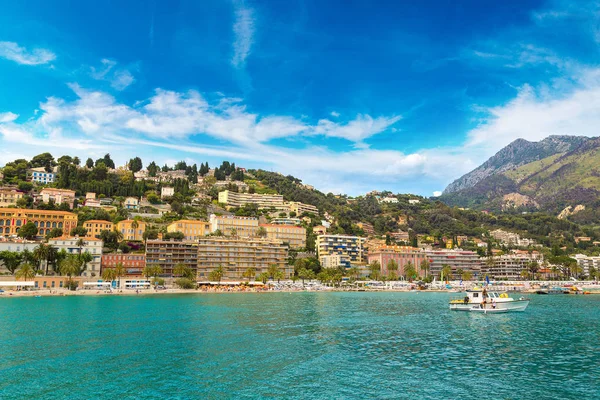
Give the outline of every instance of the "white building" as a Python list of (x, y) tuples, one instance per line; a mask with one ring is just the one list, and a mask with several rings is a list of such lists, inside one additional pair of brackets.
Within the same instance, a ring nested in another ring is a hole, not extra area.
[(48, 244), (60, 250), (63, 249), (69, 254), (76, 254), (88, 252), (93, 258), (91, 262), (87, 264), (87, 268), (82, 274), (82, 276), (89, 277), (99, 277), (101, 272), (101, 261), (103, 245), (102, 240), (91, 238), (82, 238), (84, 241), (84, 246), (80, 248), (77, 244), (80, 238), (78, 237), (66, 237), (61, 237), (49, 239)]
[(384, 198), (380, 198), (379, 201), (381, 203), (398, 203), (398, 199), (395, 197), (386, 197)]
[(139, 202), (138, 198), (134, 197), (127, 197), (124, 202), (123, 207), (127, 209), (138, 209), (139, 207)]
[(175, 192), (174, 191), (174, 187), (162, 187), (161, 190), (161, 199), (174, 196)]
[(47, 172), (44, 167), (40, 167), (36, 168), (31, 168), (29, 171), (32, 181), (37, 183), (44, 184), (53, 183), (55, 179), (55, 175), (54, 172)]

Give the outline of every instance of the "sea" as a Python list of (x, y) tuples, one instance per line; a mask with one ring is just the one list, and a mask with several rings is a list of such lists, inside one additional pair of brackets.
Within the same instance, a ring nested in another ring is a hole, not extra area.
[(526, 312), (489, 315), (450, 311), (447, 305), (451, 293), (284, 292), (251, 294), (246, 293), (18, 298), (0, 298), (0, 399), (416, 399), (600, 399), (600, 296), (531, 295), (531, 302)]

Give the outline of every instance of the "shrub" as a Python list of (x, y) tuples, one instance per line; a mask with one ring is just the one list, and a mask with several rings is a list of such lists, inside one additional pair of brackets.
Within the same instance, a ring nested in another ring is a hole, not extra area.
[(180, 278), (175, 280), (175, 285), (182, 289), (192, 289), (196, 288), (196, 284), (193, 280), (186, 278)]

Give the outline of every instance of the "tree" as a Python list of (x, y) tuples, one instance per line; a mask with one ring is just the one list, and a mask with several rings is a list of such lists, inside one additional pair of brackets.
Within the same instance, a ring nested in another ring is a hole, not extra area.
[(442, 267), (440, 279), (443, 280), (445, 279), (447, 281), (451, 280), (453, 277), (452, 270), (451, 266), (447, 265), (448, 264), (443, 264)]
[(77, 226), (71, 230), (70, 235), (73, 236), (86, 237), (87, 235), (87, 229), (86, 229), (82, 226)]
[(158, 173), (159, 168), (153, 160), (147, 167), (148, 175), (148, 176), (152, 177), (156, 177), (157, 171)]
[(104, 164), (107, 168), (114, 169), (115, 169), (115, 165), (113, 160), (111, 158), (110, 154), (107, 153), (102, 160), (103, 160)]
[(258, 228), (257, 232), (257, 236), (263, 238), (267, 237), (267, 232), (265, 228), (261, 226), (261, 227)]
[(135, 173), (139, 171), (143, 168), (143, 166), (141, 158), (136, 156), (132, 159), (129, 160), (128, 166), (131, 172)]
[(379, 280), (381, 277), (381, 265), (379, 261), (374, 261), (369, 264), (370, 276), (369, 274), (370, 279), (375, 280)]
[(120, 262), (118, 263), (117, 263), (114, 269), (114, 274), (116, 279), (118, 279), (118, 286), (120, 289), (121, 285), (121, 281), (120, 283), (121, 277), (124, 277), (126, 274), (126, 270), (121, 262)]
[(186, 237), (185, 236), (182, 232), (175, 231), (177, 232), (169, 232), (163, 235), (163, 239), (166, 240), (174, 239), (175, 240), (182, 240)]
[(59, 263), (59, 270), (61, 274), (68, 276), (69, 286), (71, 286), (72, 278), (73, 276), (77, 276), (81, 274), (82, 270), (82, 264), (80, 260), (77, 256), (70, 254), (64, 259)]
[(37, 236), (38, 230), (38, 229), (33, 222), (28, 222), (19, 229), (17, 233), (17, 236), (28, 240), (32, 240)]
[(86, 160), (86, 164), (85, 164), (88, 169), (92, 169), (94, 166), (94, 161), (90, 158), (89, 158)]
[(424, 273), (424, 277), (427, 278), (428, 274), (428, 272), (430, 269), (430, 263), (428, 259), (423, 259), (420, 264), (420, 268), (423, 273)]
[(39, 270), (41, 267), (42, 261), (46, 261), (46, 275), (48, 271), (47, 268), (48, 261), (50, 254), (50, 246), (44, 243), (40, 243), (35, 249), (34, 247), (33, 255), (35, 260), (36, 260), (38, 268)]
[(102, 272), (102, 279), (107, 282), (111, 282), (115, 280), (116, 278), (115, 274), (115, 270), (112, 268), (105, 268)]
[(209, 279), (212, 281), (216, 281), (220, 283), (221, 279), (222, 279), (224, 274), (224, 270), (222, 266), (220, 264), (219, 266), (209, 273)]
[(35, 276), (35, 271), (33, 266), (29, 263), (23, 263), (20, 267), (16, 272), (15, 276), (17, 280), (21, 279), (25, 281), (32, 280)]
[(63, 229), (61, 228), (54, 228), (46, 234), (46, 239), (48, 240), (54, 238), (63, 236)]
[(360, 270), (358, 267), (354, 266), (347, 271), (349, 276), (353, 279), (356, 280), (360, 277)]
[(143, 275), (147, 277), (145, 278), (153, 277), (155, 281), (157, 276), (162, 274), (163, 272), (162, 266), (161, 268), (160, 265), (146, 265), (146, 266), (143, 271)]
[(404, 275), (407, 280), (412, 281), (416, 276), (416, 270), (412, 262), (408, 261), (404, 266)]
[(53, 168), (56, 164), (54, 158), (51, 153), (46, 152), (33, 157), (30, 163), (31, 167), (34, 168), (43, 167), (46, 172), (52, 172)]
[(268, 275), (269, 273), (269, 278), (273, 280), (279, 280), (283, 278), (284, 277), (284, 273), (280, 269), (278, 265), (276, 264), (270, 264), (267, 270)]
[(461, 279), (465, 281), (467, 281), (471, 280), (473, 275), (471, 271), (469, 270), (464, 270), (461, 275)]
[[(390, 259), (387, 264), (388, 277), (392, 280), (397, 280), (398, 263), (393, 259)], [(394, 278), (396, 279), (391, 279)]]
[(264, 284), (266, 284), (269, 278), (269, 274), (266, 272), (262, 272), (262, 273), (258, 275), (258, 279)]
[(0, 252), (0, 261), (2, 261), (5, 267), (10, 273), (14, 275), (22, 260), (22, 257), (20, 253), (6, 250)]
[(298, 277), (301, 279), (303, 284), (305, 280), (310, 280), (315, 279), (316, 276), (313, 270), (312, 269), (302, 268), (299, 270), (298, 271)]
[(189, 279), (193, 279), (194, 277), (193, 270), (189, 267), (182, 263), (177, 263), (179, 264), (176, 264), (173, 270), (174, 275), (182, 277)]
[(253, 267), (249, 267), (243, 272), (242, 277), (249, 279), (247, 280), (255, 279), (256, 275), (256, 269)]
[(231, 228), (230, 231), (230, 235), (234, 237), (237, 236), (237, 229), (235, 228)]

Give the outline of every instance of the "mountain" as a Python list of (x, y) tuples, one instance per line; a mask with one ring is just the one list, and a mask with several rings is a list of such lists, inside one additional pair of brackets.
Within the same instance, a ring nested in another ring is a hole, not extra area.
[(586, 205), (585, 211), (577, 214), (579, 219), (597, 220), (600, 213), (600, 138), (552, 136), (538, 142), (530, 142), (519, 139), (503, 149), (481, 166), (458, 180), (448, 187), (440, 199), (450, 205), (496, 210), (523, 209), (537, 209), (557, 213), (569, 206)]
[(581, 136), (551, 136), (539, 142), (530, 142), (524, 139), (518, 139), (506, 146), (480, 166), (451, 183), (442, 193), (449, 194), (473, 187), (481, 181), (493, 175), (501, 173), (521, 166), (556, 154), (569, 152), (587, 142), (589, 138)]

